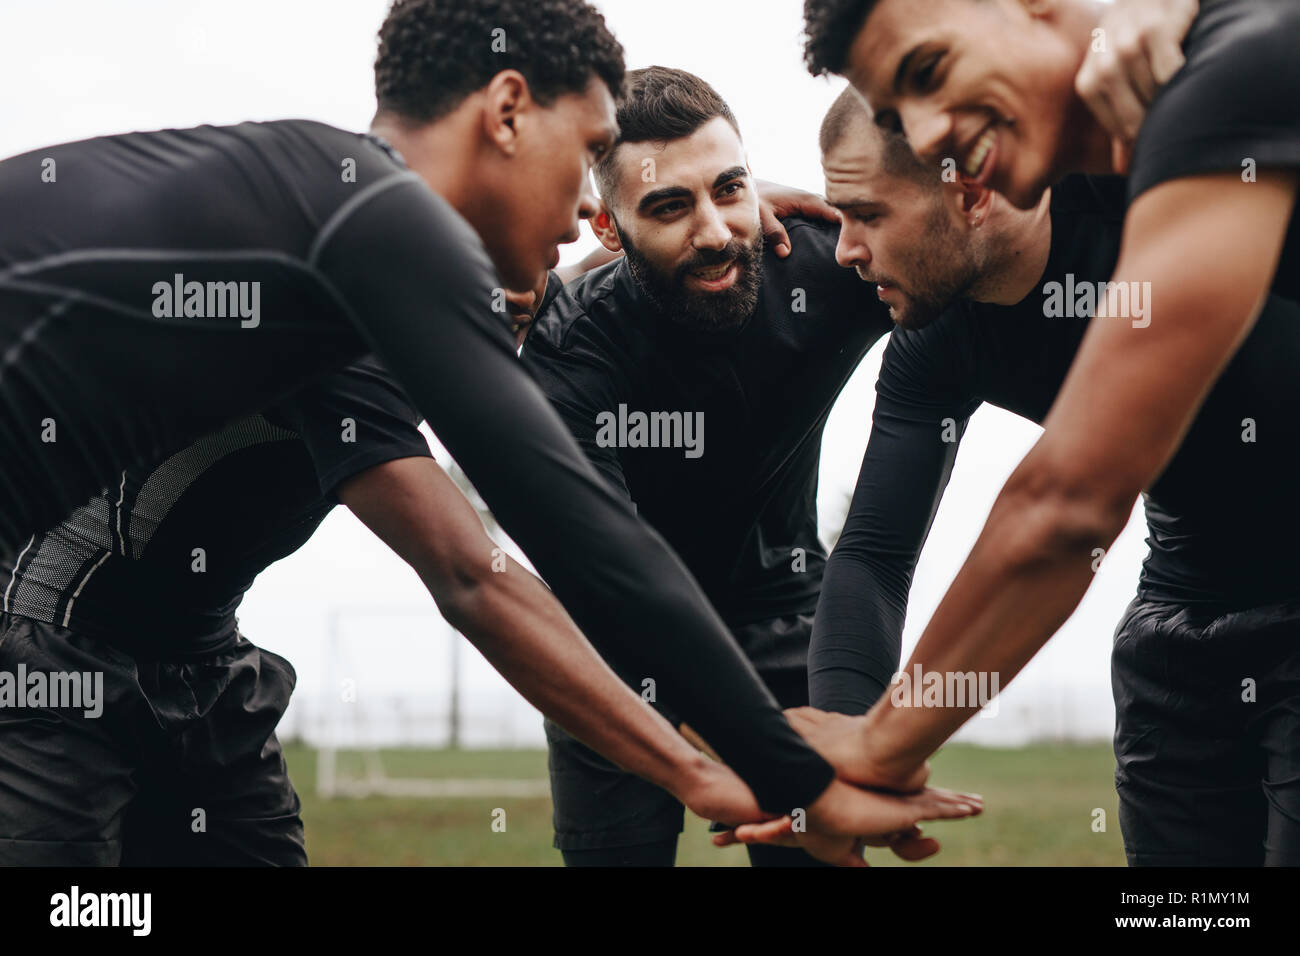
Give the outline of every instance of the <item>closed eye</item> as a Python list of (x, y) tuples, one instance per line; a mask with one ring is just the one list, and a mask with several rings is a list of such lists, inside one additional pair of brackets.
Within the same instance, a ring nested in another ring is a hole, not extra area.
[(937, 66), (943, 57), (943, 53), (938, 53), (926, 59), (912, 74), (912, 86), (919, 92), (926, 92), (931, 85), (936, 73)]

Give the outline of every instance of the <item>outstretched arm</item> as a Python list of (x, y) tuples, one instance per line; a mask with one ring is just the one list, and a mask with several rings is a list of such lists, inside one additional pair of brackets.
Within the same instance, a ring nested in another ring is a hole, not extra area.
[(467, 636), (501, 674), (535, 706), (616, 764), (668, 790), (696, 813), (726, 822), (741, 822), (762, 815), (752, 794), (734, 773), (698, 753), (657, 713), (615, 676), (544, 585), (526, 569), (504, 555), (494, 560), (494, 545), (470, 503), (434, 460), (414, 457), (390, 461), (357, 474), (338, 486), (338, 498), (420, 575), (447, 621)]
[[(1074, 610), (1091, 582), (1094, 548), (1108, 548), (1125, 524), (1137, 495), (1156, 478), (1174, 452), (1210, 387), (1249, 330), (1269, 293), (1297, 192), (1295, 172), (1267, 172), (1251, 185), (1232, 173), (1183, 178), (1155, 187), (1135, 201), (1127, 217), (1124, 243), (1113, 280), (1142, 296), (1146, 315), (1104, 315), (1100, 308), (1038, 442), (1006, 483), (971, 554), (926, 629), (908, 665), (939, 673), (977, 671), (996, 673), (1003, 688)], [(848, 774), (853, 780), (884, 785), (911, 778), (927, 757), (975, 712), (975, 708), (902, 708), (882, 699), (865, 718), (827, 721), (811, 737), (830, 749), (855, 734), (858, 763)]]
[(832, 770), (793, 730), (688, 572), (659, 536), (638, 519), (630, 503), (618, 497), (587, 461), (518, 358), (503, 317), (492, 309), (499, 281), (477, 235), (445, 202), (413, 180), (381, 194), (354, 211), (317, 251), (314, 264), (352, 311), (356, 325), (475, 486), (493, 512), (597, 649), (623, 673), (654, 679), (661, 695), (718, 750), (768, 810), (811, 807), (831, 782)]
[(897, 331), (884, 352), (871, 431), (848, 514), (825, 571), (809, 652), (810, 706), (846, 714), (863, 714), (883, 695), (899, 666), (906, 609), (914, 569), (955, 462), (957, 447), (975, 402), (957, 403), (941, 396), (954, 376), (940, 367), (942, 353), (956, 351), (944, 344), (942, 321), (918, 336)]

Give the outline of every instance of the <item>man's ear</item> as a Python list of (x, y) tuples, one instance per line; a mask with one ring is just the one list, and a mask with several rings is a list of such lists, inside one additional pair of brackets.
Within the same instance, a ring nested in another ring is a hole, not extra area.
[(611, 252), (618, 253), (623, 252), (623, 247), (615, 225), (613, 215), (602, 200), (598, 212), (588, 221), (593, 232), (604, 247)]
[(956, 185), (959, 191), (957, 197), (959, 212), (970, 226), (977, 227), (987, 220), (995, 198), (995, 193), (991, 190), (979, 185), (960, 179)]
[(484, 100), (482, 114), (483, 131), (487, 139), (506, 155), (513, 156), (518, 149), (519, 121), (533, 103), (526, 78), (518, 70), (506, 69), (496, 74), (484, 89)]

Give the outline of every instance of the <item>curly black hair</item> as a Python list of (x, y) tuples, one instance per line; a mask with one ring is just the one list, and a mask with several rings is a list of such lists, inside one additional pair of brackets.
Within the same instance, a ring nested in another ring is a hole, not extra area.
[(804, 59), (806, 67), (813, 76), (828, 74), (843, 74), (847, 63), (849, 51), (856, 37), (878, 0), (805, 0), (804, 12), (805, 26), (805, 44)]
[(379, 109), (417, 122), (431, 122), (453, 111), (469, 94), (485, 86), (500, 70), (516, 69), (527, 78), (532, 96), (546, 106), (565, 93), (583, 93), (594, 76), (604, 82), (615, 98), (620, 94), (625, 72), (624, 51), (597, 10), (582, 0), (395, 0), (379, 32), (379, 49), (375, 67), (376, 93)]

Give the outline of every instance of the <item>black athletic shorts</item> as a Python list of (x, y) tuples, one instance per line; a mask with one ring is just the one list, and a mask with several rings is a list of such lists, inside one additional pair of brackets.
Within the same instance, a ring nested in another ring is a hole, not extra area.
[(1229, 613), (1138, 599), (1132, 603), (1117, 630), (1112, 661), (1112, 679), (1116, 710), (1115, 755), (1121, 826), (1129, 865), (1194, 866), (1300, 865), (1300, 602)]
[[(670, 793), (620, 768), (581, 743), (548, 719), (545, 724), (549, 753), (549, 768), (553, 802), (554, 846), (562, 851), (599, 850), (674, 841), (684, 828), (684, 807)], [(737, 640), (782, 708), (807, 705), (807, 650), (812, 628), (812, 615), (806, 614), (759, 622), (731, 629)], [(681, 722), (669, 709), (656, 703), (656, 708), (676, 726)]]
[[(0, 615), (0, 681), (23, 676), (30, 690), (26, 699), (0, 698), (0, 865), (125, 866), (307, 865), (299, 803), (274, 732), (297, 680), (290, 663), (238, 636), (229, 648), (192, 659), (154, 660), (137, 657), (103, 641), (23, 617)], [(38, 701), (29, 696), (35, 673), (50, 687), (62, 683), (60, 698)], [(70, 676), (89, 675), (78, 707), (49, 705), (70, 703)]]

